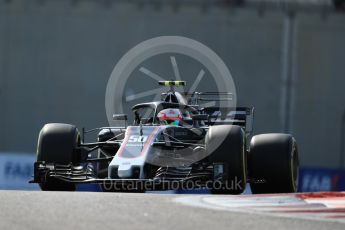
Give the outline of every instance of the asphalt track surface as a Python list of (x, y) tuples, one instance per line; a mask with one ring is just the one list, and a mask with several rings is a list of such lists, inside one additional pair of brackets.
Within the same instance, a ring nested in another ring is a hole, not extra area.
[[(0, 191), (0, 229), (6, 230), (17, 229), (87, 229), (97, 230), (104, 229), (196, 229), (261, 229), (265, 230), (298, 229), (312, 230), (323, 229), (345, 229), (345, 223), (336, 219), (325, 220), (296, 218), (292, 216), (285, 217), (262, 214), (258, 212), (246, 212), (246, 207), (238, 211), (230, 209), (215, 209), (209, 204), (205, 206), (197, 204), (200, 199), (207, 199), (224, 201), (224, 199), (233, 202), (239, 198), (232, 196), (226, 197), (222, 196), (188, 195), (154, 194), (97, 193), (83, 192), (64, 192)], [(194, 200), (190, 205), (186, 200)]]

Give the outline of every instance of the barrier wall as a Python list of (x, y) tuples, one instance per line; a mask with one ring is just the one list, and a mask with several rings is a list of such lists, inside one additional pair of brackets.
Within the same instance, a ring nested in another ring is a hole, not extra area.
[(10, 189), (33, 190), (37, 190), (38, 186), (35, 184), (29, 184), (28, 182), (32, 179), (33, 173), (33, 164), (35, 160), (35, 154), (25, 153), (18, 153), (10, 152), (8, 153), (0, 153), (0, 189)]
[[(343, 87), (345, 83), (343, 64), (345, 57), (345, 14), (327, 13), (297, 13), (295, 17), (295, 51), (293, 57), (293, 80), (289, 82), (282, 81), (284, 56), (283, 48), (287, 14), (279, 10), (258, 11), (254, 8), (204, 7), (197, 5), (182, 5), (176, 8), (170, 5), (139, 4), (123, 1), (106, 4), (111, 1), (84, 1), (58, 0), (35, 1), (18, 0), (14, 1), (0, 1), (0, 151), (35, 152), (38, 132), (44, 124), (50, 122), (74, 123), (79, 127), (95, 127), (107, 125), (104, 104), (105, 88), (112, 69), (118, 60), (131, 48), (142, 41), (153, 37), (165, 35), (179, 35), (198, 40), (213, 49), (225, 62), (229, 67), (235, 80), (240, 105), (255, 105), (255, 133), (284, 131), (284, 117), (289, 116), (291, 123), (287, 131), (294, 134), (299, 143), (301, 165), (334, 168), (345, 167), (345, 154), (342, 150), (343, 142), (340, 137), (345, 131), (343, 126), (345, 98)], [(283, 89), (292, 86), (291, 109), (283, 110)], [(159, 73), (169, 73), (170, 69), (154, 64), (153, 69)], [(150, 82), (140, 82), (145, 87), (152, 87)]]

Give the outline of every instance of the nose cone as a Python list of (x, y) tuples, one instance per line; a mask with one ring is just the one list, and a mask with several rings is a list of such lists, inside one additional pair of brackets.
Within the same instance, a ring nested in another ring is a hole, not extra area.
[(115, 179), (121, 178), (119, 179), (132, 178), (133, 176), (133, 166), (129, 164), (123, 164), (119, 165), (110, 165), (108, 169), (108, 178)]
[(133, 176), (133, 173), (132, 166), (128, 164), (129, 165), (120, 165), (118, 168), (118, 177), (121, 178), (129, 178)]

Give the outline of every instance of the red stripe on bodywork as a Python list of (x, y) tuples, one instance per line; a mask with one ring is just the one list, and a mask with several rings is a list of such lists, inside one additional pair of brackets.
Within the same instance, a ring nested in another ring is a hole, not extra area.
[(146, 152), (148, 147), (151, 142), (152, 139), (156, 134), (159, 128), (160, 127), (156, 127), (150, 136), (145, 144), (143, 149), (140, 155), (141, 156), (143, 156)]
[(124, 149), (127, 143), (131, 133), (131, 129), (129, 128), (127, 128), (124, 141), (121, 145), (119, 150), (118, 151), (116, 155), (120, 157), (121, 157)]

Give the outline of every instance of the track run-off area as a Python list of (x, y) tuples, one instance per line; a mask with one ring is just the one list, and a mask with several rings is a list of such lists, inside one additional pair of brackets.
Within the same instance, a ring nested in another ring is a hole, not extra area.
[(66, 229), (70, 228), (89, 229), (215, 229), (307, 229), (313, 230), (320, 229), (345, 229), (345, 193), (314, 193), (255, 195), (194, 195), (156, 194), (106, 193), (84, 192), (50, 192), (28, 191), (5, 191), (0, 191), (0, 229)]

